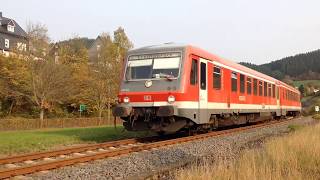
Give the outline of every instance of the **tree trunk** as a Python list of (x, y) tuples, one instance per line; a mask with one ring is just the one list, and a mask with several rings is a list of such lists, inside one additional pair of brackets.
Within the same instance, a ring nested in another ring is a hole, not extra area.
[(11, 116), (13, 107), (15, 103), (14, 99), (11, 103), (8, 113), (8, 116)]
[(44, 114), (44, 110), (42, 107), (40, 110), (40, 128), (43, 128), (43, 124)]
[[(111, 117), (110, 108), (110, 104), (109, 101), (107, 105), (108, 115), (108, 122), (112, 122), (111, 121), (111, 119), (110, 115)], [(110, 123), (110, 124), (111, 124), (112, 123)]]
[(98, 126), (102, 125), (101, 124), (102, 118), (102, 109), (99, 109), (99, 119)]

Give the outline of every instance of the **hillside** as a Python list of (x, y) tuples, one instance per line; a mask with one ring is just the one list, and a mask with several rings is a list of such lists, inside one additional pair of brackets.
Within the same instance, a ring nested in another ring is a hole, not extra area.
[(268, 63), (260, 65), (256, 65), (251, 63), (243, 62), (239, 63), (241, 64), (248, 67), (269, 75), (277, 79), (284, 80), (282, 79), (301, 80), (316, 79), (320, 79), (320, 49), (315, 51), (314, 51), (287, 57)]

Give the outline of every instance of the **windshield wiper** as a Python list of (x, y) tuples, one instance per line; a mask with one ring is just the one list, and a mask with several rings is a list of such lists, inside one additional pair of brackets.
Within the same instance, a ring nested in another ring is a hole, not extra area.
[(153, 76), (151, 77), (156, 78), (166, 78), (167, 80), (171, 80), (170, 81), (174, 79), (174, 76), (170, 74), (160, 73), (158, 74), (153, 74)]

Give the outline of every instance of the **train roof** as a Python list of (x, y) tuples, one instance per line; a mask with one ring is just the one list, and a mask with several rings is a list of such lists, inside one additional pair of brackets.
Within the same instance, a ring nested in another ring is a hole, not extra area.
[(299, 91), (295, 88), (281, 81), (267, 75), (254, 70), (242, 65), (216, 55), (195, 46), (189, 45), (190, 44), (174, 43), (166, 43), (164, 44), (154, 45), (137, 48), (133, 49), (128, 52), (128, 54), (142, 53), (152, 51), (157, 52), (155, 51), (170, 50), (185, 50), (193, 52), (199, 55), (203, 58), (216, 61), (217, 62), (226, 66), (251, 74), (260, 78), (265, 79), (267, 80), (283, 86), (295, 92), (299, 93)]

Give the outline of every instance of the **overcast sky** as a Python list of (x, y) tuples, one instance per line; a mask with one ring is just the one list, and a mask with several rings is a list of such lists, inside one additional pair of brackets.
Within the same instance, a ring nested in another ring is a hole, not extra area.
[(39, 0), (0, 0), (0, 9), (5, 17), (14, 18), (24, 29), (28, 21), (42, 23), (48, 26), (50, 36), (53, 41), (62, 40), (73, 37), (76, 35), (94, 38), (102, 32), (113, 32), (118, 26), (122, 26), (136, 47), (169, 42), (190, 43), (226, 58), (237, 62), (244, 61), (260, 64), (279, 59), (283, 57), (314, 50), (320, 49), (320, 0), (194, 0), (111, 0), (53, 0), (49, 1)]

